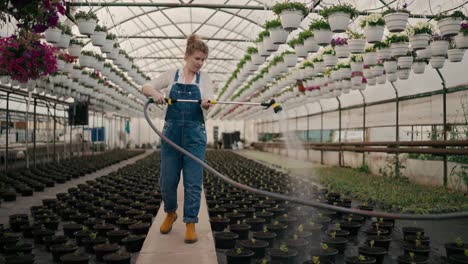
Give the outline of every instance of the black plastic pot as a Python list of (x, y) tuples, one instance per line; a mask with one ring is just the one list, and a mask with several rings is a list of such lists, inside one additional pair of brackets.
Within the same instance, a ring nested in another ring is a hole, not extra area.
[(419, 240), (422, 245), (426, 246), (430, 246), (430, 238), (426, 236), (422, 236), (418, 237), (417, 235), (409, 235), (405, 237), (404, 240), (407, 244), (414, 245), (416, 244), (416, 240)]
[(305, 239), (301, 238), (296, 238), (298, 239), (287, 239), (284, 243), (288, 246), (286, 247), (297, 250), (298, 254), (297, 258), (303, 258), (305, 254), (306, 247), (309, 245), (309, 241)]
[(89, 257), (87, 254), (73, 253), (68, 253), (70, 254), (66, 254), (60, 257), (60, 261), (64, 264), (88, 264), (89, 262)]
[(429, 262), (428, 258), (423, 257), (419, 256), (414, 256), (414, 258), (412, 258), (408, 255), (401, 255), (403, 256), (399, 256), (397, 260), (398, 260), (398, 264), (425, 264), (429, 263)]
[(230, 219), (226, 217), (222, 217), (220, 214), (219, 216), (211, 217), (210, 220), (210, 224), (213, 231), (217, 231), (220, 232), (224, 230), (224, 229), (228, 227), (230, 220)]
[(239, 239), (248, 239), (249, 231), (251, 227), (250, 225), (241, 223), (239, 224), (233, 224), (228, 227), (230, 231), (235, 233), (239, 235)]
[(54, 235), (54, 231), (45, 229), (36, 229), (38, 230), (33, 230), (32, 232), (34, 239), (34, 243), (38, 244), (42, 244), (44, 243), (43, 239), (48, 236), (52, 236)]
[(94, 253), (94, 249), (93, 249), (95, 245), (102, 244), (106, 243), (106, 238), (104, 237), (87, 237), (82, 239), (82, 243), (84, 247), (86, 252), (90, 254)]
[(116, 223), (119, 228), (124, 230), (128, 230), (129, 226), (135, 224), (137, 221), (135, 219), (129, 218), (122, 218), (118, 220), (117, 219)]
[(256, 212), (255, 215), (256, 217), (265, 219), (265, 224), (271, 223), (272, 220), (274, 216), (275, 215), (271, 212), (263, 211), (261, 212)]
[(119, 252), (117, 253), (109, 254), (104, 256), (103, 259), (104, 260), (106, 264), (130, 264), (131, 262), (131, 256), (129, 253), (125, 252)]
[(298, 254), (297, 250), (293, 249), (289, 249), (285, 252), (277, 248), (274, 248), (270, 250), (271, 263), (292, 264), (294, 264), (298, 255)]
[(250, 230), (254, 232), (255, 231), (261, 231), (266, 222), (266, 220), (262, 218), (258, 217), (254, 218), (247, 218), (245, 219), (245, 223), (251, 226), (251, 228)]
[(246, 215), (235, 211), (236, 212), (231, 212), (225, 213), (225, 215), (224, 216), (230, 219), (230, 224), (235, 224), (239, 221), (242, 222), (246, 217)]
[(387, 236), (368, 236), (367, 239), (367, 244), (370, 245), (370, 241), (374, 241), (374, 246), (376, 247), (380, 247), (386, 249), (388, 252), (392, 238)]
[(451, 255), (449, 259), (451, 264), (468, 264), (468, 257), (464, 255)]
[(19, 253), (24, 255), (29, 254), (31, 254), (33, 247), (33, 245), (28, 243), (20, 243), (22, 242), (12, 245), (8, 245), (4, 247), (4, 250), (5, 254), (9, 255), (13, 255)]
[(83, 239), (88, 238), (91, 234), (91, 232), (86, 230), (80, 230), (82, 231), (77, 231), (73, 234), (77, 243), (78, 246), (83, 246)]
[(385, 248), (377, 247), (371, 247), (365, 246), (363, 247), (359, 247), (358, 252), (362, 255), (374, 258), (377, 261), (374, 263), (378, 264), (382, 264), (385, 256), (387, 254), (387, 250)]
[(75, 236), (75, 232), (79, 231), (83, 229), (83, 225), (74, 223), (70, 223), (68, 224), (64, 224), (63, 227), (64, 235), (70, 238), (74, 238)]
[(420, 236), (424, 236), (424, 230), (423, 228), (415, 227), (402, 227), (403, 237), (405, 238), (406, 236), (413, 235), (418, 235), (418, 232)]
[(285, 224), (287, 227), (287, 231), (288, 233), (292, 233), (297, 229), (298, 223), (298, 218), (294, 216), (287, 215), (283, 215), (278, 217), (274, 218), (281, 223)]
[(51, 254), (52, 252), (53, 259), (55, 262), (59, 262), (60, 261), (60, 257), (66, 254), (72, 253), (78, 250), (78, 246), (77, 246), (73, 244), (60, 244), (56, 245), (52, 245), (50, 248)]
[(145, 235), (148, 233), (151, 226), (151, 224), (149, 223), (137, 223), (129, 226), (129, 231), (133, 234), (137, 235), (141, 235), (141, 234)]
[(145, 240), (146, 236), (147, 235), (131, 235), (127, 237), (123, 239), (122, 238), (122, 243), (123, 243), (128, 252), (139, 252), (141, 249)]
[(93, 229), (97, 231), (98, 236), (106, 237), (107, 233), (108, 232), (117, 229), (117, 226), (110, 224), (105, 223), (103, 224), (98, 224), (94, 226), (93, 225)]
[(386, 229), (384, 229), (378, 228), (380, 229), (370, 228), (372, 229), (368, 229), (366, 232), (368, 236), (376, 236), (380, 234), (380, 236), (387, 236), (391, 233)]
[(350, 257), (346, 257), (345, 259), (345, 263), (348, 264), (372, 264), (376, 263), (376, 259), (371, 257), (368, 257), (364, 256), (364, 258), (361, 258), (357, 256), (354, 256)]
[(334, 233), (335, 233), (336, 237), (347, 238), (350, 236), (350, 232), (349, 231), (340, 229), (341, 230), (330, 230), (325, 233), (329, 236), (333, 235), (331, 234)]
[(99, 244), (94, 246), (93, 249), (95, 253), (97, 261), (103, 261), (103, 257), (108, 254), (111, 254), (116, 252), (120, 249), (120, 245), (116, 244), (118, 243), (113, 243), (109, 244), (105, 243), (107, 244)]
[(247, 264), (251, 263), (251, 260), (254, 255), (254, 251), (247, 249), (243, 249), (239, 251), (236, 249), (231, 249), (226, 252), (227, 262), (229, 264)]
[(339, 253), (343, 254), (345, 250), (346, 244), (349, 241), (345, 238), (339, 237), (331, 238), (333, 237), (326, 237), (322, 239), (322, 242), (327, 244), (331, 247), (336, 248), (339, 252)]
[(266, 249), (269, 245), (269, 242), (264, 240), (242, 240), (238, 242), (242, 247), (246, 248), (254, 252), (254, 254), (253, 258), (260, 259), (265, 257), (265, 253)]
[(424, 258), (429, 258), (430, 252), (431, 250), (429, 246), (425, 246), (421, 245), (422, 246), (410, 245), (405, 245), (404, 247), (403, 245), (404, 252), (407, 256), (411, 252), (412, 252), (417, 256), (426, 257)]
[(361, 222), (357, 222), (351, 221), (352, 222), (347, 221), (343, 221), (342, 223), (341, 221), (341, 228), (344, 230), (349, 231), (349, 235), (351, 236), (355, 236), (358, 234), (360, 227), (361, 229), (362, 224)]
[(267, 241), (268, 243), (268, 247), (270, 247), (270, 248), (274, 246), (274, 242), (277, 235), (276, 233), (267, 231), (267, 232), (260, 231), (258, 232), (253, 232), (252, 236), (254, 239)]
[(34, 264), (34, 255), (24, 255), (20, 256), (6, 256), (5, 259), (5, 264)]
[(109, 231), (107, 234), (108, 239), (110, 243), (116, 243), (120, 245), (124, 245), (122, 243), (122, 239), (130, 235), (130, 232), (127, 230), (112, 230), (114, 231)]
[(50, 251), (50, 246), (60, 244), (64, 244), (70, 239), (66, 236), (47, 236), (49, 237), (45, 237), (43, 240), (47, 251)]
[(215, 248), (220, 249), (231, 249), (235, 247), (236, 241), (239, 237), (240, 236), (236, 233), (232, 232), (218, 232), (214, 233), (215, 244)]
[(279, 222), (277, 222), (268, 224), (265, 225), (268, 230), (277, 234), (278, 239), (282, 239), (285, 238), (287, 227), (287, 225)]
[(339, 252), (338, 250), (332, 247), (328, 247), (327, 249), (324, 249), (320, 247), (321, 248), (311, 248), (310, 253), (312, 260), (314, 256), (319, 257), (319, 259), (321, 262), (325, 262), (330, 261), (331, 263), (335, 263), (335, 259)]
[(468, 249), (468, 244), (464, 243), (466, 244), (457, 245), (457, 243), (447, 243), (445, 244), (446, 254), (447, 258), (450, 258), (450, 256), (455, 255), (464, 255), (464, 251)]
[(384, 229), (390, 232), (388, 233), (391, 234), (394, 226), (394, 223), (390, 222), (383, 221), (381, 222), (373, 222), (372, 225), (374, 228), (377, 228), (377, 224), (380, 229)]

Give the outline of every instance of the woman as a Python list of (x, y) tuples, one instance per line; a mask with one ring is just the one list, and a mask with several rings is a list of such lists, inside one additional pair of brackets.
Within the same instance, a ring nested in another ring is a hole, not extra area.
[[(184, 59), (185, 63), (182, 69), (176, 69), (168, 71), (150, 83), (143, 86), (143, 93), (152, 98), (156, 104), (165, 104), (164, 98), (179, 99), (189, 99), (202, 100), (201, 104), (187, 103), (180, 102), (168, 105), (165, 116), (164, 135), (175, 143), (204, 161), (206, 146), (206, 135), (204, 123), (205, 111), (211, 106), (207, 99), (213, 97), (213, 86), (208, 74), (199, 72), (208, 55), (208, 47), (196, 34), (188, 37)], [(186, 224), (185, 243), (193, 243), (197, 241), (197, 236), (195, 230), (195, 225), (198, 221), (202, 183), (203, 169), (200, 165), (163, 142), (161, 149), (160, 187), (164, 205), (164, 209), (167, 214), (165, 219), (160, 228), (161, 234), (168, 234), (177, 218), (177, 189), (179, 182), (181, 169), (183, 172), (184, 194), (184, 211), (183, 220)], [(164, 95), (164, 89), (167, 89), (167, 96)]]

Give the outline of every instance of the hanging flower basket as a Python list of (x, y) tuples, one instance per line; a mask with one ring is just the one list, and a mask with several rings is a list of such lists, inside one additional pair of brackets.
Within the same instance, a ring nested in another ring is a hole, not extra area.
[(464, 35), (463, 33), (459, 33), (458, 35), (454, 37), (455, 44), (457, 48), (462, 49), (468, 49), (468, 35)]
[(439, 56), (434, 56), (430, 59), (430, 63), (432, 67), (436, 69), (443, 68), (444, 66), (445, 61), (445, 57)]
[(391, 43), (390, 45), (391, 53), (393, 57), (405, 56), (407, 53), (409, 49), (407, 41), (403, 43)]
[(424, 61), (416, 61), (418, 62), (414, 62), (412, 66), (413, 72), (416, 74), (422, 74), (426, 71), (425, 70), (427, 63)]
[(412, 65), (413, 61), (414, 60), (412, 56), (403, 56), (398, 58), (398, 67), (401, 69), (410, 69)]
[(94, 32), (91, 35), (91, 41), (94, 47), (95, 46), (100, 47), (104, 46), (106, 40), (107, 32), (107, 28), (104, 26), (96, 25)]
[(465, 15), (460, 11), (456, 11), (449, 15), (445, 13), (441, 13), (434, 18), (437, 22), (437, 26), (441, 35), (445, 37), (451, 37), (457, 35), (460, 30), (461, 22), (465, 19)]
[(396, 72), (392, 72), (394, 73), (387, 73), (386, 76), (388, 81), (390, 82), (394, 82), (398, 80), (398, 76)]
[(348, 4), (337, 4), (339, 5), (334, 5), (330, 7), (327, 7), (320, 11), (319, 14), (327, 19), (331, 29), (335, 33), (341, 33), (346, 31), (350, 22), (350, 19), (357, 15), (357, 11), (352, 5)]
[(362, 81), (363, 75), (363, 73), (361, 72), (353, 72), (351, 78), (351, 82), (352, 86), (360, 86)]
[(293, 67), (297, 64), (298, 56), (295, 54), (291, 52), (292, 53), (283, 53), (284, 55), (283, 54), (284, 63), (285, 63), (287, 67)]
[(408, 21), (409, 15), (406, 10), (403, 9), (399, 10), (391, 9), (387, 9), (383, 14), (383, 16), (385, 20), (385, 24), (388, 30), (393, 33), (396, 32), (400, 32), (405, 30)]
[(401, 80), (405, 80), (409, 79), (410, 71), (410, 69), (399, 69), (397, 73), (398, 74), (398, 78)]
[(464, 56), (464, 51), (466, 50), (458, 49), (452, 49), (448, 50), (448, 60), (451, 62), (460, 62), (462, 61)]
[(263, 39), (263, 44), (264, 49), (269, 52), (273, 52), (278, 50), (279, 45), (274, 44), (270, 36), (265, 36)]
[(87, 13), (83, 11), (81, 11), (76, 13), (75, 18), (76, 23), (79, 29), (79, 32), (84, 35), (91, 35), (93, 34), (98, 21), (97, 17), (94, 13), (90, 12)]
[(371, 86), (375, 86), (377, 82), (376, 78), (367, 78), (367, 85)]
[(383, 36), (384, 32), (384, 27), (382, 26), (366, 26), (364, 29), (365, 34), (366, 38), (366, 41), (370, 43), (373, 43), (382, 41)]
[(429, 47), (426, 48), (421, 50), (416, 51), (417, 57), (419, 59), (430, 59), (432, 57), (431, 48)]
[(84, 45), (81, 41), (74, 39), (73, 38), (70, 42), (70, 46), (68, 47), (68, 51), (70, 55), (74, 57), (78, 57), (81, 53), (82, 46)]
[(377, 53), (375, 52), (366, 52), (365, 54), (364, 52), (363, 58), (364, 64), (367, 65), (371, 66), (377, 64)]
[(423, 49), (427, 47), (430, 39), (430, 36), (431, 35), (423, 33), (425, 34), (416, 34), (412, 36), (409, 38), (412, 51), (413, 50), (418, 50)]
[(392, 53), (390, 48), (384, 48), (382, 49), (377, 49), (377, 56), (379, 60), (387, 60), (391, 58), (392, 57)]
[(60, 48), (65, 49), (69, 47), (71, 38), (71, 35), (63, 34), (62, 33), (60, 40), (57, 45)]
[(374, 73), (372, 72), (374, 71), (369, 68), (364, 68), (363, 71), (363, 76), (368, 79), (371, 78), (375, 77)]
[(350, 65), (348, 64), (343, 64), (341, 65), (346, 65), (346, 67), (343, 67), (339, 69), (339, 72), (341, 79), (347, 79), (351, 78), (352, 73), (351, 70)]
[(0, 83), (5, 85), (9, 84), (11, 78), (9, 77), (11, 76), (5, 75), (1, 75), (0, 73)]
[(287, 38), (289, 34), (288, 31), (287, 31), (280, 27), (278, 27), (276, 28), (270, 29), (270, 35), (274, 44), (281, 44), (286, 43)]
[(347, 58), (349, 55), (349, 50), (347, 44), (347, 40), (346, 38), (342, 38), (338, 37), (333, 39), (332, 38), (331, 45), (334, 49), (338, 58)]
[(446, 56), (449, 46), (449, 40), (447, 40), (437, 35), (433, 37), (433, 40), (430, 45), (431, 51), (432, 56)]
[(376, 65), (371, 67), (372, 73), (372, 75), (376, 77), (380, 76), (384, 74), (384, 69), (383, 65)]
[(315, 64), (314, 63), (314, 68), (317, 73), (324, 73), (326, 69), (326, 66), (324, 62), (322, 61), (320, 62), (314, 62)]
[(309, 28), (313, 33), (315, 40), (318, 45), (324, 46), (329, 45), (331, 41), (333, 36), (333, 32), (331, 31), (330, 26), (326, 20), (322, 19), (315, 19), (310, 23)]
[(304, 45), (306, 48), (308, 52), (313, 53), (318, 51), (320, 47), (317, 43), (314, 37), (315, 36), (312, 36), (304, 40)]
[(280, 16), (281, 23), (283, 28), (284, 29), (289, 31), (297, 29), (302, 21), (303, 18), (308, 15), (308, 10), (304, 3), (292, 2), (288, 2), (286, 3), (278, 3), (274, 5), (272, 9), (274, 13)]
[(257, 53), (255, 53), (251, 55), (252, 63), (255, 65), (260, 65), (264, 63), (265, 59), (265, 58), (261, 56)]
[(378, 84), (385, 84), (387, 80), (386, 74), (382, 74), (382, 75), (376, 77), (377, 83)]
[(324, 62), (327, 67), (331, 67), (335, 66), (338, 61), (338, 57), (337, 59), (336, 55), (332, 54), (323, 54), (323, 58)]
[(385, 61), (384, 63), (384, 67), (385, 71), (387, 74), (390, 73), (396, 73), (397, 71), (398, 66), (396, 61)]
[(348, 39), (348, 48), (350, 53), (354, 54), (359, 53), (363, 53), (365, 49), (366, 40), (364, 39)]
[(300, 57), (304, 58), (308, 56), (308, 52), (306, 46), (302, 44), (299, 44), (294, 46), (295, 52), (298, 57)]
[(104, 42), (103, 46), (100, 47), (101, 51), (104, 53), (108, 53), (112, 52), (112, 49), (115, 41), (117, 37), (114, 34), (110, 33), (109, 34), (108, 33)]
[(5, 38), (0, 38), (0, 72), (9, 76), (14, 80), (25, 83), (29, 80), (34, 80), (48, 75), (57, 71), (57, 60), (54, 53), (58, 51), (58, 49), (41, 42), (40, 39), (40, 35), (30, 32), (20, 31), (18, 35)]
[(363, 62), (350, 62), (351, 70), (353, 72), (361, 72), (363, 70), (363, 66), (364, 66)]
[(44, 33), (45, 37), (47, 41), (47, 42), (52, 43), (57, 43), (60, 41), (62, 33), (62, 31), (61, 29), (57, 27), (52, 27), (54, 28), (48, 28)]

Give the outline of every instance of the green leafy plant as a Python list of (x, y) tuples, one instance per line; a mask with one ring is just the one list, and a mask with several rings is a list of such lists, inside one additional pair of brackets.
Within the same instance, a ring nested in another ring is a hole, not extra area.
[(405, 8), (389, 8), (383, 12), (382, 15), (383, 16), (388, 15), (386, 14), (399, 13), (409, 13), (407, 14), (411, 13)]
[(281, 22), (280, 19), (273, 19), (275, 20), (266, 21), (264, 27), (267, 30), (275, 28), (282, 28)]
[(264, 38), (269, 36), (270, 35), (269, 31), (265, 31), (267, 30), (260, 32), (256, 40), (254, 41), (258, 43), (258, 42), (262, 42)]
[(378, 50), (385, 49), (390, 47), (390, 44), (386, 42), (377, 42), (373, 44), (374, 49)]
[(307, 16), (309, 12), (309, 11), (305, 4), (304, 3), (296, 2), (287, 2), (285, 3), (277, 3), (273, 6), (272, 10), (275, 14), (280, 15), (283, 11), (288, 10), (297, 10), (302, 12), (303, 16)]
[(78, 39), (77, 39), (74, 38), (70, 40), (70, 45), (78, 45), (83, 47), (84, 45), (84, 43)]
[(286, 244), (282, 244), (279, 249), (283, 252), (288, 252), (288, 248)]
[(365, 35), (361, 33), (356, 32), (348, 29), (346, 32), (347, 35), (349, 39), (365, 39)]
[(358, 15), (358, 13), (356, 9), (350, 4), (339, 4), (337, 5), (333, 5), (329, 7), (325, 7), (324, 9), (319, 12), (320, 15), (326, 18), (335, 13), (341, 12), (349, 14), (351, 18), (353, 18)]
[(359, 261), (365, 261), (366, 259), (367, 258), (363, 255), (359, 255), (358, 257)]
[(322, 19), (313, 19), (309, 25), (309, 30), (313, 31), (316, 30), (329, 30), (331, 29), (329, 24), (326, 20)]
[(405, 34), (393, 34), (386, 38), (386, 42), (390, 44), (395, 43), (401, 43), (408, 42), (409, 40), (408, 36)]
[(465, 20), (466, 18), (466, 17), (462, 11), (457, 10), (450, 14), (447, 12), (442, 12), (437, 15), (434, 19), (437, 21), (439, 21), (446, 18), (452, 18), (461, 20)]
[(413, 26), (408, 25), (406, 29), (408, 36), (413, 36), (417, 34), (425, 34), (432, 35), (434, 29), (432, 24), (427, 22), (419, 22)]
[(297, 38), (300, 40), (302, 40), (302, 44), (303, 42), (303, 41), (308, 39), (309, 38), (313, 37), (314, 35), (310, 30), (307, 30), (303, 31), (299, 33)]
[(324, 243), (320, 243), (321, 249), (324, 251), (328, 250), (329, 246), (328, 248), (328, 244)]
[(111, 40), (116, 40), (117, 38), (118, 37), (114, 34), (110, 33), (108, 33), (106, 37), (106, 39)]
[(353, 54), (352, 56), (351, 54), (350, 61), (351, 62), (357, 63), (359, 62), (363, 62), (363, 56), (359, 54)]
[(461, 237), (457, 237), (455, 241), (455, 242), (458, 247), (462, 247), (464, 244), (463, 239), (462, 241)]
[(240, 248), (236, 248), (235, 252), (236, 250), (236, 254), (240, 255), (241, 253), (242, 255), (242, 248), (238, 247)]
[(253, 46), (247, 48), (247, 54), (253, 54), (258, 53), (258, 49), (255, 47), (251, 47)]
[(84, 20), (90, 20), (92, 19), (98, 21), (97, 15), (92, 12), (88, 12), (80, 11), (75, 14), (75, 20), (83, 19)]
[(327, 47), (329, 48), (325, 48), (322, 52), (322, 55), (327, 55), (325, 54), (330, 55), (336, 55), (336, 53), (334, 49), (330, 47)]
[(304, 43), (303, 39), (295, 38), (291, 39), (288, 43), (288, 45), (292, 47), (293, 48), (297, 45), (303, 45)]
[(103, 32), (107, 32), (107, 30), (108, 30), (106, 26), (102, 26), (98, 24), (97, 24), (95, 28), (95, 31)]

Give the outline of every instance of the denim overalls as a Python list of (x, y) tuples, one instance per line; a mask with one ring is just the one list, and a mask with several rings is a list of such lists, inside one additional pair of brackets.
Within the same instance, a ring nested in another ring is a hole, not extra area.
[[(181, 168), (183, 171), (184, 199), (184, 212), (183, 221), (186, 223), (197, 223), (200, 204), (200, 198), (202, 187), (203, 168), (194, 161), (179, 152), (163, 141), (161, 148), (160, 188), (164, 204), (164, 208), (165, 212), (175, 212), (177, 208), (177, 188), (179, 183)], [(196, 103), (179, 102), (168, 106), (165, 119), (163, 134), (176, 144), (180, 146), (202, 160), (205, 160), (206, 140), (206, 136), (203, 112), (200, 105)], [(188, 99), (201, 100), (201, 93), (198, 86), (200, 81), (200, 73), (196, 73), (196, 84), (187, 84), (177, 83), (179, 76), (179, 70), (177, 70), (174, 80), (174, 83), (170, 91), (169, 98), (174, 99)]]

